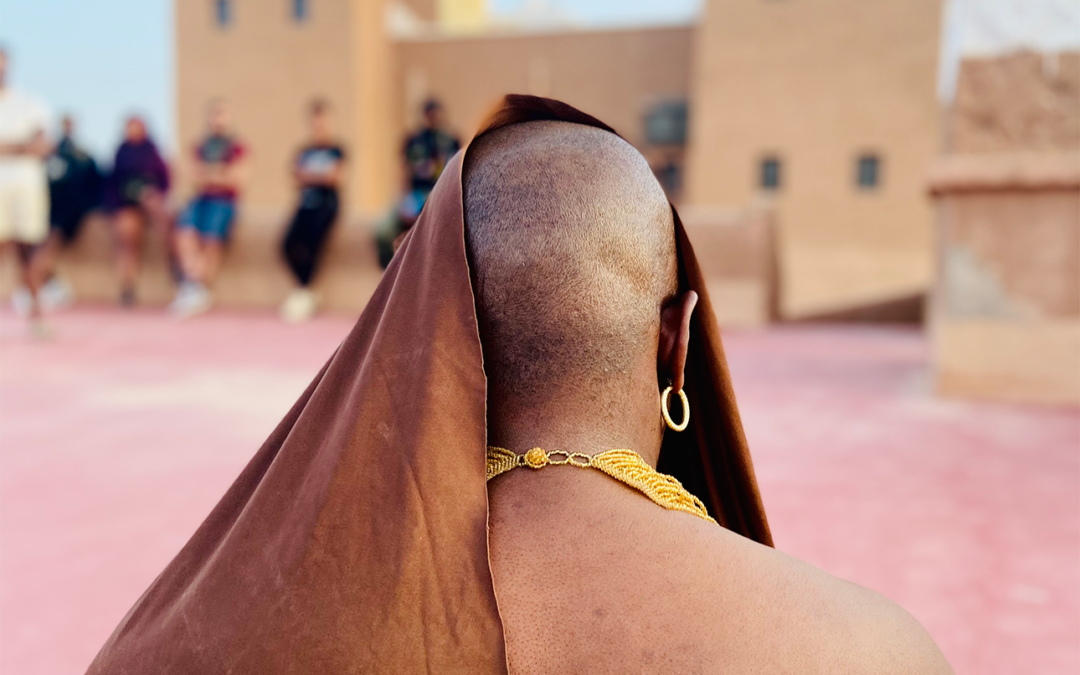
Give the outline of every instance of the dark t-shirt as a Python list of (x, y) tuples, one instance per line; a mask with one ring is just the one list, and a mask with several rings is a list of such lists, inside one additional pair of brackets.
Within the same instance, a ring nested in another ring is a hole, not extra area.
[(440, 129), (431, 129), (425, 128), (408, 138), (404, 146), (404, 156), (410, 172), (412, 190), (431, 191), (450, 158), (462, 147), (456, 137)]
[[(195, 152), (197, 160), (204, 164), (228, 166), (240, 160), (245, 155), (245, 149), (235, 138), (226, 135), (214, 134), (206, 138), (196, 148)], [(205, 196), (233, 199), (237, 196), (235, 189), (215, 186), (205, 186), (201, 193)]]
[(46, 164), (49, 180), (51, 223), (56, 224), (77, 223), (91, 210), (99, 206), (102, 200), (102, 176), (93, 158), (74, 143), (73, 139), (65, 137), (58, 144), (53, 154), (47, 159)]
[[(320, 176), (328, 176), (338, 169), (345, 159), (345, 151), (341, 145), (334, 143), (312, 143), (302, 148), (298, 153), (295, 165), (297, 170)], [(333, 200), (336, 204), (337, 192), (337, 187), (328, 185), (304, 185), (301, 191), (300, 200), (300, 208), (316, 208)]]

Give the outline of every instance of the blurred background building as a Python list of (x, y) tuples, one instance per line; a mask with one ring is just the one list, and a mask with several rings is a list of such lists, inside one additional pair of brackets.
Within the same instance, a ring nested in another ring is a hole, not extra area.
[[(1080, 10), (1067, 0), (1016, 3), (1003, 0), (706, 0), (696, 21), (595, 30), (578, 26), (544, 3), (528, 3), (516, 14), (489, 15), (482, 0), (191, 0), (174, 3), (178, 196), (190, 192), (194, 148), (209, 100), (225, 98), (233, 108), (237, 132), (251, 151), (251, 176), (243, 198), (241, 222), (216, 294), (224, 306), (274, 306), (290, 287), (277, 247), (295, 192), (288, 167), (304, 137), (304, 110), (315, 96), (329, 99), (350, 163), (345, 193), (346, 217), (334, 235), (319, 286), (327, 307), (358, 312), (380, 279), (371, 233), (402, 191), (401, 143), (430, 96), (442, 101), (451, 128), (467, 139), (500, 95), (517, 92), (558, 98), (610, 123), (646, 156), (679, 209), (700, 253), (722, 324), (755, 325), (777, 320), (839, 319), (923, 322), (931, 290), (939, 383), (944, 391), (1080, 402), (1080, 183)], [(116, 291), (107, 266), (110, 238), (102, 225), (88, 234), (66, 267), (84, 297), (112, 299)], [(172, 284), (163, 255), (144, 271), (147, 300), (166, 300)]]
[(930, 185), (936, 207), (936, 269), (931, 326), (938, 388), (945, 393), (1053, 403), (1080, 403), (1080, 143), (1080, 54), (1077, 50), (1079, 5), (1066, 2), (1016, 3), (966, 0), (950, 4), (946, 19), (939, 93), (944, 107), (941, 151), (931, 167)]
[[(501, 94), (529, 93), (559, 98), (613, 125), (647, 157), (687, 226), (722, 325), (740, 410), (773, 529), (782, 550), (897, 600), (927, 627), (959, 673), (1077, 673), (1080, 660), (1080, 253), (1080, 2), (1073, 0), (555, 0), (0, 0), (0, 41), (12, 50), (16, 81), (79, 119), (80, 137), (103, 160), (129, 111), (147, 112), (179, 185), (170, 193), (174, 213), (194, 193), (195, 146), (204, 136), (208, 103), (225, 98), (249, 160), (238, 224), (214, 293), (223, 310), (179, 322), (161, 308), (177, 290), (163, 227), (147, 227), (138, 309), (118, 310), (114, 236), (106, 217), (89, 221), (59, 269), (86, 304), (47, 317), (58, 329), (50, 341), (30, 340), (15, 312), (0, 307), (0, 672), (80, 673), (138, 595), (180, 548), (349, 330), (381, 278), (374, 238), (405, 192), (403, 146), (429, 96), (441, 100), (449, 127), (466, 141)], [(344, 207), (315, 286), (331, 314), (297, 326), (271, 313), (294, 287), (280, 247), (299, 191), (290, 172), (308, 133), (307, 109), (315, 97), (330, 101), (333, 126), (347, 153)], [(626, 23), (636, 10), (679, 5), (666, 22)], [(0, 293), (6, 301), (16, 278), (11, 258), (0, 262)]]

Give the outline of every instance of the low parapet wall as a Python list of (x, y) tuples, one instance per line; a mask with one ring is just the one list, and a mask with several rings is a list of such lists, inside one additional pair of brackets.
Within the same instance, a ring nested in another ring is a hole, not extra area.
[(1080, 153), (954, 155), (940, 159), (932, 171), (930, 189), (938, 208), (938, 268), (930, 309), (936, 379), (939, 390), (946, 394), (1059, 404), (1080, 404)]
[[(237, 224), (222, 271), (214, 289), (216, 301), (220, 306), (239, 308), (272, 308), (282, 302), (293, 283), (281, 255), (280, 244), (289, 214), (245, 212)], [(324, 263), (314, 285), (326, 310), (359, 314), (381, 279), (371, 223), (357, 218), (347, 218), (338, 222), (328, 244)], [(95, 302), (114, 302), (118, 297), (118, 286), (114, 270), (114, 239), (108, 219), (93, 215), (86, 223), (76, 243), (61, 256), (59, 273), (71, 283), (79, 300)], [(146, 231), (143, 246), (143, 264), (138, 283), (138, 300), (141, 305), (164, 305), (174, 296), (175, 286), (169, 267), (165, 233), (159, 228), (149, 227)], [(15, 283), (13, 261), (5, 260), (0, 278), (0, 291), (6, 299)]]
[(774, 214), (769, 208), (741, 210), (707, 207), (682, 207), (680, 215), (699, 262), (718, 323), (728, 326), (758, 326), (777, 320), (779, 313), (779, 279), (776, 255)]

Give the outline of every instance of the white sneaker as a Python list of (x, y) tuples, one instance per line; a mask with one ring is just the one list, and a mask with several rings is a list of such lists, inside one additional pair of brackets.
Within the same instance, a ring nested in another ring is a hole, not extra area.
[(193, 282), (183, 282), (180, 287), (174, 300), (169, 307), (169, 311), (176, 317), (182, 319), (190, 318), (207, 311), (212, 307), (212, 297), (208, 289), (201, 284)]
[(318, 300), (316, 294), (307, 288), (297, 288), (290, 293), (280, 308), (280, 315), (283, 321), (290, 323), (300, 323), (309, 320), (317, 312)]
[(33, 303), (33, 299), (28, 288), (24, 286), (18, 286), (13, 291), (10, 297), (11, 306), (16, 315), (23, 317), (29, 316)]
[(73, 304), (75, 297), (70, 284), (65, 280), (55, 275), (41, 287), (39, 294), (39, 300), (44, 311), (53, 311), (65, 308)]
[(178, 286), (176, 294), (173, 301), (168, 305), (168, 312), (174, 315), (178, 315), (188, 302), (187, 298), (191, 292), (192, 283), (182, 280)]

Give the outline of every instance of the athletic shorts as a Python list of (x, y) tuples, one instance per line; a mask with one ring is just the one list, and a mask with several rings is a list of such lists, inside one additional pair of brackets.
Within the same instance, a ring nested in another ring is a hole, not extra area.
[(224, 241), (228, 241), (235, 218), (236, 210), (235, 201), (231, 198), (216, 197), (203, 195), (193, 200), (181, 216), (178, 224), (179, 228), (194, 229), (202, 238)]
[(49, 207), (47, 181), (27, 180), (0, 181), (0, 242), (13, 241), (26, 244), (41, 244), (49, 234)]

